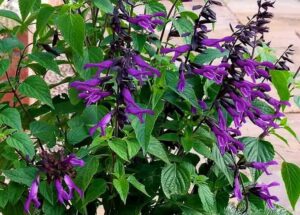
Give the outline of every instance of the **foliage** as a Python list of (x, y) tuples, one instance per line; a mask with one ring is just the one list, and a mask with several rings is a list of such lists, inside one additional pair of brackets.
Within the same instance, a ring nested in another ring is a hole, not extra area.
[[(272, 16), (270, 10), (274, 3), (258, 0), (259, 11), (245, 24), (232, 27), (232, 35), (219, 39), (209, 38), (209, 33), (214, 27), (216, 16), (212, 6), (221, 6), (220, 1), (208, 0), (202, 5), (195, 5), (192, 11), (186, 10), (184, 0), (170, 0), (171, 8), (157, 0), (108, 0), (68, 1), (56, 7), (42, 3), (38, 0), (19, 0), (20, 15), (10, 10), (0, 10), (1, 17), (15, 21), (16, 25), (12, 29), (1, 25), (0, 56), (0, 75), (6, 75), (0, 86), (0, 99), (9, 92), (13, 96), (11, 104), (0, 104), (1, 170), (0, 210), (3, 215), (23, 214), (23, 209), (29, 214), (96, 214), (97, 207), (102, 206), (108, 214), (291, 214), (283, 208), (269, 209), (278, 199), (267, 190), (277, 183), (259, 184), (258, 180), (263, 173), (269, 174), (268, 166), (276, 164), (274, 146), (264, 138), (270, 133), (287, 142), (275, 132), (277, 128), (284, 128), (297, 138), (297, 134), (289, 127), (282, 112), (293, 94), (292, 88), (299, 86), (288, 66), (292, 49), (291, 45), (278, 59), (263, 35), (269, 31), (267, 26)], [(300, 169), (294, 164), (284, 161), (282, 165), (282, 175), (289, 199), (294, 209), (300, 194), (299, 179)], [(262, 128), (262, 134), (256, 137), (245, 137), (239, 130), (247, 122)], [(35, 26), (33, 42), (27, 45), (18, 40), (18, 36)], [(16, 52), (20, 52), (20, 56), (14, 76), (8, 74)], [(56, 83), (48, 84), (45, 77), (50, 73), (54, 73), (63, 79)], [(64, 84), (68, 86), (68, 91), (58, 95), (51, 94), (51, 90)], [(21, 74), (30, 67), (34, 74), (22, 81)], [(271, 84), (277, 90), (279, 100), (269, 95)], [(73, 75), (67, 77), (60, 71), (62, 66), (69, 68)], [(137, 13), (138, 6), (144, 7), (146, 15)], [(299, 105), (300, 97), (294, 97), (295, 102)], [(172, 29), (167, 32), (167, 24)], [(31, 104), (25, 98), (31, 98)]]

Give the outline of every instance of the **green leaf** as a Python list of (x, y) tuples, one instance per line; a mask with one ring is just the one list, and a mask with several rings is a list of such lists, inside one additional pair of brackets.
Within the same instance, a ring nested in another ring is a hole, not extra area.
[(146, 13), (149, 14), (153, 14), (159, 12), (163, 12), (167, 13), (166, 8), (164, 5), (164, 4), (161, 3), (156, 1), (150, 1), (145, 5), (146, 11)]
[(224, 58), (222, 57), (228, 56), (229, 52), (227, 51), (221, 52), (221, 51), (217, 49), (213, 49), (209, 48), (202, 53), (196, 56), (195, 60), (194, 58), (194, 63), (201, 65), (206, 64), (204, 63), (209, 63), (214, 60), (220, 58)]
[(300, 185), (299, 181), (300, 175), (300, 168), (296, 165), (292, 163), (284, 162), (282, 164), (281, 172), (282, 176), (286, 189), (288, 197), (292, 207), (295, 209), (295, 206), (299, 198), (300, 192)]
[(13, 108), (7, 108), (5, 109), (0, 111), (0, 123), (6, 124), (6, 125), (10, 126), (10, 127), (18, 130), (22, 130), (21, 118), (19, 113), (17, 109)]
[(174, 26), (177, 31), (178, 31), (180, 35), (183, 35), (189, 33), (190, 35), (183, 38), (186, 44), (190, 44), (191, 42), (191, 38), (193, 34), (194, 28), (194, 24), (189, 19), (181, 17), (173, 21)]
[(19, 0), (19, 7), (23, 22), (27, 17), (29, 13), (30, 13), (33, 8), (33, 7), (36, 2), (36, 0)]
[(271, 78), (272, 82), (276, 89), (281, 101), (288, 101), (290, 98), (290, 92), (288, 88), (289, 82), (289, 80), (291, 76), (289, 71), (273, 70), (271, 72), (270, 70)]
[(135, 32), (132, 32), (131, 35), (134, 49), (140, 52), (142, 52), (143, 49), (147, 39), (147, 36), (143, 34), (139, 34)]
[(29, 137), (26, 133), (17, 132), (15, 133), (14, 133), (6, 139), (7, 144), (12, 147), (22, 152), (25, 156), (29, 156), (31, 158), (34, 156), (35, 152), (34, 146), (33, 143)]
[(8, 193), (4, 190), (0, 190), (0, 208), (4, 208), (8, 202)]
[(62, 215), (66, 214), (65, 208), (62, 204), (58, 204), (52, 205), (47, 201), (43, 202), (43, 204), (42, 209), (44, 213), (42, 214), (47, 215)]
[(56, 205), (55, 204), (57, 200), (56, 197), (56, 193), (53, 183), (49, 184), (49, 183), (45, 181), (41, 181), (39, 187), (39, 191), (44, 198), (52, 205)]
[(168, 156), (165, 149), (164, 148), (161, 142), (160, 142), (155, 138), (151, 136), (148, 148), (148, 153), (151, 154), (160, 159), (166, 163), (170, 163)]
[(140, 146), (137, 140), (135, 139), (126, 139), (127, 147), (128, 149), (128, 153), (129, 159), (133, 158), (139, 151), (141, 147)]
[(233, 176), (231, 172), (228, 168), (228, 164), (227, 166), (225, 159), (225, 156), (222, 156), (217, 146), (215, 145), (214, 144), (212, 151), (211, 157), (212, 159), (216, 164), (216, 165), (221, 172), (225, 175), (228, 180), (229, 183), (231, 184), (233, 181)]
[(93, 201), (97, 199), (104, 193), (105, 193), (106, 189), (106, 181), (102, 179), (93, 179), (91, 183), (87, 189), (86, 194), (84, 198), (84, 205), (88, 204), (88, 203)]
[(21, 23), (22, 21), (16, 13), (12, 11), (8, 10), (0, 9), (0, 17), (3, 17), (14, 20), (15, 21)]
[(57, 22), (56, 23), (63, 36), (65, 41), (72, 47), (74, 51), (81, 55), (83, 55), (84, 36), (85, 34), (85, 26), (84, 19), (78, 14), (62, 14), (57, 18)]
[(10, 64), (10, 61), (7, 59), (4, 59), (0, 60), (0, 76), (3, 76), (5, 72), (7, 72), (9, 68)]
[(151, 135), (156, 121), (158, 117), (162, 111), (164, 106), (164, 104), (163, 102), (159, 102), (156, 106), (154, 110), (153, 110), (155, 114), (153, 115), (149, 115), (148, 113), (145, 117), (145, 121), (144, 123), (140, 123), (139, 119), (136, 117), (132, 121), (131, 123), (136, 135), (136, 137), (140, 145), (144, 151), (145, 152), (147, 152)]
[[(273, 147), (272, 144), (264, 140), (261, 140), (257, 138), (247, 137), (243, 137), (245, 138), (241, 138), (241, 142), (245, 144), (245, 147), (244, 154), (248, 162), (265, 162), (273, 160), (275, 152)], [(256, 171), (254, 176), (257, 178), (260, 174), (260, 172)]]
[(36, 19), (36, 30), (35, 34), (37, 34), (42, 31), (46, 27), (50, 17), (51, 17), (55, 10), (55, 8), (49, 5), (42, 5), (44, 6), (40, 9)]
[(26, 186), (30, 187), (33, 181), (36, 177), (36, 175), (38, 171), (36, 168), (30, 167), (26, 167), (28, 168), (21, 168), (9, 170), (3, 170), (4, 175), (10, 179), (10, 180), (15, 182), (18, 183), (28, 185)]
[(54, 61), (54, 56), (52, 54), (44, 52), (36, 52), (28, 55), (29, 59), (38, 63), (45, 68), (50, 70), (58, 74), (60, 74), (60, 71), (58, 66), (55, 60)]
[(51, 146), (53, 147), (55, 145), (56, 141), (56, 130), (55, 126), (54, 126), (42, 121), (35, 121), (31, 123), (30, 124), (30, 129), (33, 135), (39, 138), (39, 139), (47, 144), (51, 147)]
[(30, 76), (23, 82), (22, 82), (18, 89), (22, 94), (31, 98), (35, 98), (43, 102), (49, 106), (54, 109), (54, 107), (51, 98), (50, 91), (46, 83), (41, 77), (37, 76)]
[(93, 177), (97, 172), (99, 164), (99, 160), (96, 157), (92, 156), (85, 162), (85, 166), (77, 169), (77, 175), (75, 181), (79, 188), (85, 191), (90, 183)]
[(16, 38), (11, 38), (11, 37), (9, 38), (5, 38), (0, 40), (0, 53), (8, 53), (12, 52), (15, 48), (17, 48), (21, 50), (24, 48), (24, 44)]
[(211, 212), (215, 210), (215, 199), (214, 195), (211, 191), (208, 185), (204, 183), (197, 184), (198, 186), (198, 194), (202, 203), (203, 207), (206, 212)]
[(145, 194), (145, 195), (150, 197), (150, 196), (147, 192), (144, 185), (138, 181), (135, 177), (136, 176), (130, 175), (127, 179), (130, 184), (134, 186), (134, 187), (140, 191)]
[(84, 126), (76, 126), (78, 127), (71, 128), (67, 133), (67, 139), (69, 143), (73, 145), (77, 144), (81, 142), (90, 136), (89, 135), (89, 134), (87, 130)]
[(126, 161), (128, 161), (127, 145), (125, 141), (120, 139), (114, 139), (110, 141), (109, 140), (108, 144), (111, 149), (121, 158)]
[(161, 185), (164, 193), (169, 199), (173, 194), (178, 195), (186, 195), (190, 186), (190, 174), (188, 169), (183, 165), (174, 163), (174, 164), (167, 165), (167, 166), (163, 168), (161, 175)]
[(184, 90), (182, 93), (177, 90), (178, 76), (179, 75), (173, 72), (168, 72), (166, 77), (167, 85), (170, 89), (184, 99), (190, 104), (194, 107), (200, 109), (199, 107), (198, 100), (196, 96), (195, 92), (192, 86), (188, 83), (187, 82)]
[(115, 188), (119, 194), (121, 199), (124, 203), (125, 204), (126, 204), (126, 200), (129, 192), (129, 184), (125, 177), (125, 176), (120, 177), (122, 178), (115, 179), (113, 180), (113, 184)]
[(93, 0), (94, 5), (97, 7), (102, 11), (106, 13), (111, 13), (112, 15), (114, 8), (114, 7), (111, 2), (110, 0)]

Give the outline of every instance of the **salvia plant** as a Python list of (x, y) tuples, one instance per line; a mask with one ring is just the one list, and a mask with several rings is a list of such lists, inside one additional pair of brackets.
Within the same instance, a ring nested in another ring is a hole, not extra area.
[[(192, 11), (186, 10), (184, 0), (159, 1), (155, 0), (65, 0), (63, 5), (55, 6), (41, 4), (41, 0), (18, 0), (20, 15), (10, 10), (0, 9), (0, 17), (15, 21), (14, 27), (1, 26), (0, 53), (0, 75), (5, 77), (1, 83), (1, 96), (11, 94), (11, 102), (0, 104), (1, 145), (0, 210), (4, 215), (35, 214), (95, 214), (100, 206), (108, 214), (186, 214), (292, 214), (277, 204), (280, 197), (273, 194), (272, 187), (285, 185), (290, 202), (294, 209), (300, 193), (299, 183), (300, 173), (299, 167), (282, 159), (282, 174), (284, 185), (277, 182), (265, 183), (260, 180), (261, 174), (271, 175), (270, 167), (279, 163), (274, 160), (275, 148), (265, 138), (270, 135), (274, 135), (286, 143), (286, 139), (277, 133), (277, 129), (285, 129), (297, 138), (296, 134), (288, 125), (283, 112), (293, 94), (293, 90), (299, 86), (293, 79), (298, 75), (289, 70), (293, 49), (290, 45), (281, 56), (276, 56), (269, 42), (264, 39), (271, 21), (274, 2), (267, 0), (258, 0), (256, 13), (244, 24), (229, 27), (233, 32), (220, 38), (212, 38), (209, 33), (214, 31), (217, 16), (214, 10), (223, 5), (217, 0), (196, 1)], [(246, 137), (240, 129), (249, 122), (258, 127), (262, 133), (256, 137)], [(33, 42), (25, 45), (17, 37), (25, 32), (32, 32)], [(48, 83), (46, 77), (55, 72), (59, 81)], [(56, 95), (50, 90), (67, 85), (67, 89)], [(15, 65), (14, 75), (7, 74), (13, 60)], [(22, 75), (29, 68), (33, 74), (24, 79)], [(62, 66), (70, 69), (68, 74), (61, 72)], [(271, 88), (276, 89), (279, 95), (270, 94)], [(299, 103), (298, 97), (294, 100)]]

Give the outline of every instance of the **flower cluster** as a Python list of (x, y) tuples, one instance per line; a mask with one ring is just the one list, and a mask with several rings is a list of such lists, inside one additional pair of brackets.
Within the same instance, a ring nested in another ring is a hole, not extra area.
[[(31, 201), (33, 202), (35, 207), (39, 208), (41, 204), (38, 198), (38, 189), (40, 181), (41, 176), (39, 175), (42, 173), (46, 174), (48, 183), (53, 182), (56, 188), (58, 201), (62, 204), (72, 199), (74, 195), (74, 190), (78, 193), (81, 198), (83, 197), (83, 191), (76, 186), (72, 179), (76, 174), (74, 167), (78, 166), (83, 168), (84, 164), (84, 161), (78, 158), (73, 154), (65, 156), (63, 151), (53, 152), (55, 153), (49, 153), (44, 150), (41, 154), (41, 160), (36, 165), (40, 171), (40, 173), (35, 179), (32, 183), (30, 189), (29, 194), (24, 206), (24, 210), (29, 214)], [(63, 184), (65, 184), (69, 191), (66, 191)]]
[[(137, 53), (129, 46), (125, 44), (120, 40), (114, 40), (111, 45), (112, 58), (99, 63), (89, 63), (84, 66), (85, 69), (93, 68), (97, 68), (97, 72), (92, 79), (84, 81), (76, 81), (70, 84), (70, 87), (77, 89), (79, 92), (79, 98), (84, 99), (87, 105), (96, 103), (101, 101), (112, 94), (117, 98), (115, 107), (111, 107), (111, 111), (104, 116), (96, 125), (91, 128), (89, 132), (92, 137), (99, 127), (100, 128), (102, 137), (106, 134), (106, 128), (114, 116), (118, 123), (119, 128), (122, 128), (124, 124), (128, 122), (128, 115), (135, 115), (142, 124), (144, 121), (144, 115), (147, 114), (154, 115), (153, 111), (149, 109), (142, 109), (134, 100), (132, 94), (136, 88), (132, 80), (136, 79), (141, 86), (150, 77), (160, 77), (160, 72), (144, 60), (142, 56)], [(153, 33), (156, 26), (164, 24), (158, 17), (165, 17), (164, 13), (160, 12), (150, 15), (139, 15), (135, 17), (130, 17), (126, 10), (124, 9), (122, 1), (119, 5), (121, 13), (116, 9), (114, 13), (113, 24), (114, 31), (122, 38), (126, 37), (127, 33), (120, 29), (120, 18), (127, 21), (132, 24), (137, 25)], [(107, 89), (106, 82), (110, 80), (113, 76), (117, 84), (116, 91), (111, 88)], [(122, 56), (114, 57), (114, 51), (115, 49)], [(102, 74), (103, 70), (107, 70), (106, 75)], [(112, 73), (112, 77), (108, 75)]]
[[(267, 134), (270, 128), (279, 128), (275, 121), (284, 115), (280, 111), (282, 105), (290, 105), (285, 101), (280, 101), (273, 98), (267, 93), (271, 91), (269, 84), (260, 82), (262, 79), (269, 80), (270, 78), (269, 70), (277, 68), (272, 62), (258, 62), (248, 51), (247, 45), (254, 47), (264, 40), (257, 38), (257, 34), (262, 34), (268, 30), (266, 26), (271, 15), (268, 11), (269, 7), (273, 7), (273, 3), (266, 1), (258, 1), (259, 10), (257, 14), (251, 19), (247, 25), (237, 25), (237, 31), (233, 35), (218, 39), (212, 39), (207, 37), (208, 29), (206, 24), (215, 22), (215, 13), (208, 7), (212, 4), (218, 4), (214, 1), (207, 1), (200, 12), (199, 17), (196, 22), (191, 44), (184, 45), (172, 48), (161, 48), (161, 54), (175, 53), (171, 62), (181, 61), (179, 69), (179, 79), (177, 87), (179, 92), (183, 92), (186, 85), (186, 75), (192, 76), (199, 75), (214, 82), (220, 86), (219, 92), (211, 107), (207, 108), (205, 101), (201, 100), (200, 107), (208, 113), (215, 108), (219, 119), (216, 120), (206, 117), (200, 123), (205, 122), (211, 129), (215, 136), (217, 141), (218, 147), (222, 155), (228, 153), (232, 155), (236, 155), (242, 152), (245, 148), (238, 138), (241, 134), (240, 129), (245, 122), (249, 120), (262, 129), (264, 134)], [(189, 61), (190, 52), (194, 51), (201, 53), (208, 48), (213, 48), (223, 53), (229, 53), (219, 64), (199, 65), (197, 63)], [(270, 185), (257, 185), (248, 190), (266, 201), (269, 206), (273, 206), (271, 201), (278, 201), (276, 197), (270, 195), (268, 188), (278, 184), (274, 183)], [(241, 201), (246, 193), (241, 191), (239, 168), (243, 167), (239, 164), (234, 167), (235, 176), (234, 185), (234, 195)], [(265, 172), (266, 174), (270, 174), (266, 167), (277, 164), (274, 160), (267, 162), (254, 162), (242, 164), (244, 168), (249, 167)], [(254, 104), (260, 102), (270, 107), (273, 111), (272, 113), (266, 112)], [(230, 117), (234, 120), (233, 126), (228, 125), (225, 115)], [(178, 58), (182, 55), (187, 53), (185, 62)]]

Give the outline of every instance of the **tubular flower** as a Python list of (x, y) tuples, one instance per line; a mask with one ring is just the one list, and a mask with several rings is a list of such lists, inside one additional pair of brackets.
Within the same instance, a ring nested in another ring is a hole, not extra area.
[(271, 175), (271, 174), (267, 169), (267, 168), (272, 165), (276, 165), (279, 164), (275, 161), (270, 161), (268, 162), (252, 162), (248, 164), (248, 166), (254, 168), (258, 170), (260, 170), (266, 173), (267, 175)]
[(136, 115), (139, 119), (141, 123), (144, 123), (143, 115), (146, 114), (154, 115), (154, 113), (152, 110), (148, 109), (143, 109), (138, 106), (135, 102), (132, 96), (131, 95), (130, 91), (126, 88), (125, 87), (122, 91), (122, 95), (124, 100), (125, 105), (126, 103), (126, 107), (125, 111), (126, 113)]
[(102, 91), (98, 86), (104, 82), (107, 81), (108, 78), (106, 77), (104, 78), (95, 78), (85, 81), (76, 81), (70, 84), (70, 87), (77, 89), (80, 93), (79, 94), (79, 98), (83, 99), (85, 100), (87, 105), (90, 105), (96, 103), (100, 100), (111, 95), (112, 93), (110, 92)]
[(30, 209), (30, 205), (32, 201), (33, 202), (35, 207), (38, 208), (39, 208), (41, 204), (38, 199), (38, 192), (39, 180), (39, 176), (37, 176), (35, 180), (32, 183), (30, 189), (29, 194), (26, 200), (24, 207), (24, 209), (26, 213), (29, 213)]
[(269, 74), (266, 70), (262, 69), (261, 68), (261, 67), (265, 67), (270, 69), (274, 69), (276, 67), (270, 62), (264, 62), (260, 63), (250, 59), (247, 59), (243, 60), (237, 60), (237, 64), (248, 76), (252, 78), (252, 79), (254, 83), (256, 79), (263, 77), (265, 78), (269, 78)]
[(240, 135), (240, 131), (236, 129), (228, 128), (226, 125), (226, 121), (222, 112), (221, 108), (218, 108), (219, 123), (217, 125), (213, 123), (209, 123), (213, 133), (215, 134), (221, 154), (224, 155), (226, 151), (227, 152), (232, 152), (233, 154), (237, 154), (239, 150), (243, 150), (244, 149), (244, 145), (239, 141), (236, 139), (232, 137), (234, 136), (238, 136)]
[(162, 54), (167, 54), (171, 52), (174, 52), (175, 53), (172, 59), (172, 62), (175, 62), (178, 57), (183, 54), (189, 51), (190, 49), (191, 51), (191, 46), (189, 45), (181, 45), (183, 46), (179, 46), (175, 48), (162, 48), (160, 52)]
[(147, 73), (147, 74), (149, 77), (151, 73), (151, 76), (157, 75), (156, 76), (160, 77), (161, 74), (160, 74), (159, 70), (156, 69), (151, 66), (146, 62), (144, 60), (140, 55), (134, 55), (133, 57), (133, 61), (136, 65), (138, 68), (139, 72), (143, 73)]
[(126, 20), (130, 23), (140, 26), (140, 27), (153, 33), (155, 28), (159, 25), (163, 25), (165, 23), (159, 19), (156, 18), (159, 17), (165, 17), (165, 13), (159, 12), (152, 15), (139, 15), (135, 17), (130, 17)]
[(203, 39), (202, 41), (202, 45), (212, 47), (214, 47), (218, 49), (223, 52), (225, 49), (219, 44), (223, 42), (226, 43), (232, 42), (236, 39), (234, 37), (228, 36), (220, 39)]
[(96, 132), (97, 128), (100, 128), (101, 130), (101, 135), (103, 136), (107, 135), (106, 134), (105, 130), (107, 126), (111, 120), (112, 116), (112, 113), (110, 112), (104, 116), (96, 125), (89, 130), (89, 132), (91, 136)]
[(249, 191), (263, 200), (266, 201), (267, 204), (269, 208), (274, 208), (273, 202), (271, 201), (279, 201), (278, 197), (270, 194), (269, 189), (271, 187), (275, 186), (279, 186), (279, 183), (275, 182), (273, 182), (269, 184), (257, 184), (252, 188), (249, 189)]
[(222, 84), (224, 78), (227, 74), (227, 70), (230, 66), (230, 64), (226, 63), (221, 63), (220, 65), (216, 66), (210, 65), (206, 65), (201, 68), (197, 68), (193, 70), (194, 73), (199, 74), (207, 78), (207, 79), (215, 81), (218, 84)]
[(237, 174), (234, 179), (234, 195), (240, 202), (243, 198), (242, 194), (241, 189), (239, 178), (239, 174)]
[(96, 77), (99, 77), (100, 73), (106, 69), (109, 69), (111, 66), (112, 68), (112, 66), (114, 62), (111, 60), (107, 60), (105, 61), (104, 61), (100, 63), (91, 63), (85, 64), (84, 69), (93, 68), (98, 68), (96, 75)]
[(179, 73), (179, 81), (177, 85), (177, 89), (179, 92), (183, 92), (185, 88), (186, 82), (184, 72), (184, 66), (183, 62), (180, 66)]

